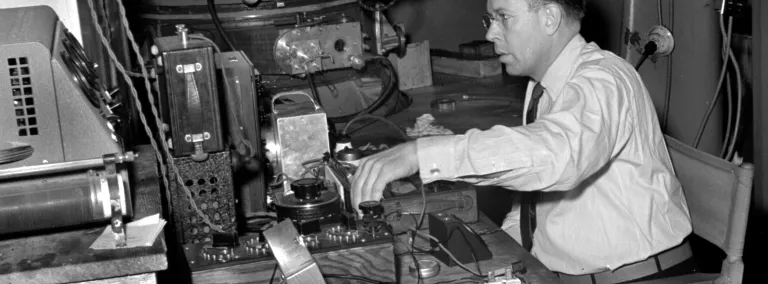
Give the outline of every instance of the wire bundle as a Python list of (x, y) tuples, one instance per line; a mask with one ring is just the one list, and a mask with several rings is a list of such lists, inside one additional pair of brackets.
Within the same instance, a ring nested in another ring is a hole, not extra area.
[[(727, 127), (722, 149), (721, 150), (720, 157), (728, 161), (734, 158), (735, 152), (735, 146), (737, 141), (741, 123), (743, 87), (741, 81), (742, 80), (740, 68), (733, 51), (731, 47), (731, 43), (733, 22), (733, 17), (729, 15), (726, 29), (725, 17), (722, 13), (720, 16), (720, 28), (723, 39), (723, 56), (724, 62), (720, 74), (716, 91), (709, 105), (701, 122), (692, 147), (697, 148), (702, 138), (703, 134), (712, 112), (720, 96), (723, 87), (726, 88), (728, 102), (727, 117)], [(733, 69), (736, 77), (735, 83), (737, 91), (736, 100), (736, 112), (734, 117), (733, 112), (730, 75), (728, 73), (729, 62), (733, 65)]]

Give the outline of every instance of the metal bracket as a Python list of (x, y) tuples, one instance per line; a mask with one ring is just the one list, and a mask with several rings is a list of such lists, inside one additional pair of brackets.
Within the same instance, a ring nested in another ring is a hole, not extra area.
[(111, 225), (116, 247), (125, 247), (127, 243), (125, 228), (123, 220), (123, 212), (118, 175), (116, 168), (116, 163), (118, 163), (118, 155), (112, 154), (103, 155), (103, 159), (106, 172), (106, 179), (108, 184), (110, 197), (111, 217)]
[[(195, 80), (194, 73), (202, 70), (202, 64), (198, 62), (193, 64), (180, 64), (176, 66), (176, 72), (183, 75), (184, 73), (187, 93), (187, 107), (190, 111), (192, 115), (198, 117), (202, 116), (199, 92)], [(207, 155), (204, 151), (203, 146), (203, 141), (210, 139), (211, 135), (207, 132), (202, 133), (186, 134), (184, 138), (186, 142), (194, 143), (195, 151), (193, 155), (195, 161), (202, 161), (207, 159)]]

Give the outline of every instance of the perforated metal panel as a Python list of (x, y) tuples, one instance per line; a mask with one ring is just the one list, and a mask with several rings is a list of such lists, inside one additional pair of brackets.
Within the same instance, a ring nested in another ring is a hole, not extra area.
[[(207, 160), (202, 162), (196, 162), (189, 158), (174, 158), (175, 163), (179, 170), (182, 179), (190, 190), (197, 206), (213, 223), (228, 232), (236, 232), (235, 209), (235, 198), (233, 188), (230, 152), (221, 152), (215, 154), (211, 154)], [(213, 230), (203, 222), (201, 217), (194, 210), (182, 186), (173, 177), (171, 186), (175, 229), (179, 243), (185, 244), (211, 241)]]
[(37, 123), (35, 104), (33, 95), (32, 80), (30, 76), (30, 67), (27, 57), (11, 57), (7, 59), (10, 84), (11, 88), (10, 92), (12, 96), (18, 136), (35, 136), (39, 134)]

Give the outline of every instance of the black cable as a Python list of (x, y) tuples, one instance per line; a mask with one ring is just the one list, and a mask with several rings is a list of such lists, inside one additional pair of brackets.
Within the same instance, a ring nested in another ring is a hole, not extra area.
[(276, 272), (278, 268), (278, 264), (276, 264), (273, 271), (272, 275), (270, 279), (270, 284), (273, 284), (273, 281), (276, 274)]
[(333, 123), (346, 123), (360, 114), (369, 114), (377, 110), (382, 106), (396, 93), (398, 93), (398, 88), (397, 73), (393, 65), (386, 57), (380, 56), (374, 56), (372, 60), (381, 64), (384, 68), (383, 70), (389, 78), (388, 84), (385, 85), (381, 93), (374, 102), (364, 109), (356, 113), (335, 117), (330, 117), (329, 120)]
[[(482, 275), (483, 273), (479, 264), (479, 261), (477, 257), (474, 249), (471, 245), (469, 241), (465, 231), (461, 230), (458, 231), (463, 235), (465, 243), (468, 247), (474, 260), (476, 268), (477, 268), (478, 274)], [(455, 218), (458, 219), (465, 226), (467, 226), (461, 219)], [(454, 227), (451, 231), (458, 229), (458, 227)]]
[(361, 276), (354, 275), (336, 274), (323, 274), (321, 275), (325, 278), (333, 278), (344, 279), (357, 280), (369, 283), (385, 284), (396, 283), (394, 282), (385, 282), (376, 280)]
[(413, 231), (411, 238), (411, 248), (410, 253), (411, 251), (411, 256), (413, 260), (416, 271), (418, 271), (417, 276), (417, 283), (423, 283), (423, 281), (419, 264), (417, 259), (415, 256), (415, 245), (416, 235), (417, 235), (416, 231)]
[(227, 45), (230, 51), (234, 51), (236, 50), (233, 44), (225, 32), (223, 28), (220, 20), (216, 11), (214, 0), (207, 0), (207, 4), (209, 13), (213, 21), (213, 22), (221, 36)]
[[(673, 71), (673, 56), (668, 56), (667, 75), (668, 82), (666, 88), (665, 97), (665, 101), (662, 125), (662, 132), (666, 134), (668, 124), (669, 116), (672, 87), (673, 79), (672, 81)], [(669, 19), (673, 19), (668, 22), (669, 29), (674, 35), (674, 21), (675, 17), (674, 6), (674, 1), (669, 1)]]
[(652, 55), (655, 54), (658, 48), (656, 42), (652, 41), (648, 41), (645, 46), (644, 49), (643, 53), (641, 57), (635, 66), (635, 69), (638, 70), (647, 58)]
[(309, 86), (312, 95), (318, 106), (322, 107), (322, 103), (319, 96), (317, 88), (315, 84), (314, 79), (310, 71), (306, 73)]

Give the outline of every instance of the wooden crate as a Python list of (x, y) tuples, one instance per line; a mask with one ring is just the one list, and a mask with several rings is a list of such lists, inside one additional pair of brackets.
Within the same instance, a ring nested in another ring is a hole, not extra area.
[(482, 60), (471, 60), (455, 58), (432, 56), (432, 68), (435, 73), (440, 73), (456, 75), (477, 78), (482, 78), (494, 76), (501, 74), (503, 70), (502, 66), (498, 58), (494, 58)]

